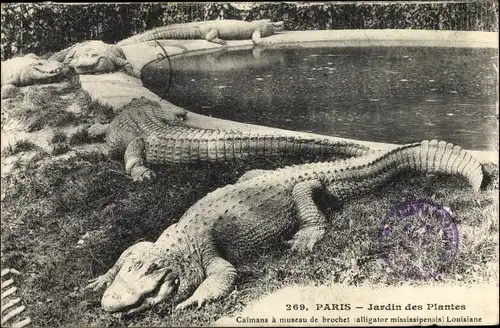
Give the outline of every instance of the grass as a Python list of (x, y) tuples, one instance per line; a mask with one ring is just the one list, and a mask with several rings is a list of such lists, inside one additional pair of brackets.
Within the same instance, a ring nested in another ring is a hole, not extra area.
[(97, 101), (93, 100), (88, 93), (82, 90), (79, 90), (76, 97), (76, 103), (81, 110), (83, 115), (87, 116), (94, 117), (96, 123), (109, 123), (115, 116), (113, 108), (110, 106), (102, 104)]
[(54, 133), (51, 141), (55, 144), (58, 143), (63, 143), (67, 141), (67, 137), (68, 138), (66, 133), (62, 131), (56, 130)]
[[(48, 85), (36, 85), (27, 87), (24, 96), (7, 105), (12, 108), (9, 119), (17, 119), (25, 122), (27, 132), (39, 131), (45, 127), (59, 128), (64, 126), (99, 123), (109, 123), (115, 114), (110, 106), (101, 105), (97, 102), (92, 100), (88, 94), (82, 90), (78, 76), (75, 75), (68, 78), (66, 83), (58, 86)], [(76, 112), (68, 110), (71, 105), (80, 111)]]
[[(242, 309), (251, 301), (280, 288), (294, 283), (324, 285), (342, 283), (351, 285), (370, 284), (385, 284), (396, 285), (408, 280), (400, 272), (392, 271), (381, 259), (378, 247), (379, 233), (382, 220), (392, 205), (408, 199), (427, 198), (452, 209), (458, 219), (461, 237), (460, 248), (456, 259), (439, 279), (452, 283), (498, 281), (498, 215), (494, 201), (497, 197), (498, 170), (491, 166), (486, 167), (490, 181), (486, 190), (477, 195), (470, 190), (465, 182), (455, 177), (443, 177), (438, 175), (397, 177), (387, 185), (367, 195), (339, 204), (327, 198), (319, 199), (320, 207), (331, 221), (326, 236), (311, 256), (292, 255), (284, 246), (272, 249), (240, 266), (237, 288), (226, 300), (209, 304), (199, 310), (190, 310), (189, 315), (175, 313), (170, 316), (168, 307), (162, 306), (128, 318), (115, 316), (100, 310), (101, 291), (97, 293), (82, 291), (88, 280), (102, 274), (110, 268), (124, 249), (140, 240), (154, 240), (195, 202), (214, 189), (233, 182), (250, 168), (274, 168), (293, 163), (299, 160), (278, 161), (264, 160), (251, 163), (240, 163), (208, 165), (189, 165), (152, 168), (159, 174), (155, 181), (147, 183), (135, 183), (125, 174), (122, 162), (109, 160), (98, 153), (79, 153), (77, 156), (54, 163), (48, 162), (37, 167), (8, 177), (2, 184), (10, 186), (2, 205), (2, 267), (13, 267), (24, 273), (18, 284), (19, 292), (27, 308), (24, 315), (29, 315), (36, 326), (65, 327), (98, 326), (206, 326), (220, 317)], [(76, 245), (87, 232), (89, 237), (83, 245)], [(425, 284), (425, 280), (415, 279), (414, 284)]]
[(80, 128), (74, 133), (70, 136), (69, 140), (69, 144), (72, 145), (79, 145), (91, 142), (91, 140), (88, 134), (87, 128)]
[[(47, 126), (54, 127), (59, 127), (73, 123), (77, 118), (75, 114), (66, 110), (72, 100), (60, 97), (62, 91), (52, 87), (42, 86), (32, 86), (26, 93), (23, 100), (12, 114), (11, 117), (25, 121), (27, 124), (27, 131), (30, 132), (38, 131)], [(73, 91), (73, 87), (64, 90), (70, 95)]]
[(20, 153), (39, 149), (39, 146), (28, 140), (22, 139), (21, 140), (17, 140), (16, 142), (5, 147), (3, 154), (6, 157)]

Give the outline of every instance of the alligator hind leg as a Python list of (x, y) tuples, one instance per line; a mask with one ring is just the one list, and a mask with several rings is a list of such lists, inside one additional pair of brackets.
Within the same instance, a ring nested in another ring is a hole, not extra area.
[(315, 180), (298, 183), (293, 189), (292, 194), (295, 205), (299, 222), (299, 230), (290, 242), (292, 251), (307, 252), (311, 252), (317, 242), (323, 238), (326, 228), (326, 219), (315, 203), (313, 197), (315, 193), (324, 188), (320, 181)]
[(214, 29), (211, 29), (206, 35), (205, 39), (210, 42), (211, 42), (223, 45), (227, 45), (227, 42), (219, 38), (218, 37), (218, 30)]
[(269, 172), (269, 170), (259, 169), (256, 169), (245, 172), (237, 181), (237, 183), (240, 183), (254, 178)]
[(144, 152), (145, 148), (144, 141), (139, 138), (130, 143), (127, 148), (124, 156), (126, 172), (131, 175), (134, 181), (141, 181), (147, 179), (152, 179), (156, 176), (153, 171), (145, 166), (145, 157)]
[(138, 257), (145, 253), (149, 251), (153, 243), (149, 242), (140, 242), (131, 246), (123, 252), (113, 267), (104, 274), (96, 278), (89, 280), (88, 285), (83, 289), (91, 289), (96, 291), (104, 287), (108, 287), (114, 279), (127, 259), (133, 255)]

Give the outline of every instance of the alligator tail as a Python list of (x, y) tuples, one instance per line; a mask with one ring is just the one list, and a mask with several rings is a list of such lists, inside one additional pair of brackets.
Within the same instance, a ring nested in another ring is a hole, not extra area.
[(165, 39), (197, 39), (201, 37), (201, 33), (197, 27), (188, 28), (184, 27), (180, 27), (166, 26), (167, 27), (156, 28), (137, 35), (132, 36), (117, 43), (118, 46), (122, 46), (136, 44), (145, 42), (149, 41)]
[(439, 173), (455, 175), (459, 175), (468, 180), (474, 191), (479, 191), (483, 180), (483, 173), (481, 164), (464, 149), (459, 146), (445, 141), (431, 140), (425, 140), (419, 143), (409, 144), (394, 149), (377, 158), (374, 162), (370, 163), (368, 166), (378, 163), (382, 164), (382, 171), (389, 172), (388, 167), (396, 167), (398, 171), (405, 169), (422, 173)]
[(260, 134), (224, 133), (221, 137), (210, 141), (211, 146), (206, 148), (210, 150), (207, 154), (209, 160), (217, 160), (217, 157), (223, 157), (227, 160), (231, 160), (244, 158), (275, 157), (295, 155), (333, 155), (360, 156), (372, 152), (368, 147), (358, 144), (341, 141), (332, 141), (328, 139), (308, 139), (299, 137), (289, 136), (264, 135)]
[(178, 132), (171, 130), (168, 136), (164, 135), (159, 137), (163, 139), (158, 147), (151, 147), (147, 152), (148, 162), (162, 164), (175, 163), (214, 162), (232, 161), (237, 159), (254, 158), (268, 158), (308, 154), (309, 155), (344, 155), (349, 157), (365, 155), (374, 152), (369, 148), (359, 144), (342, 141), (333, 141), (329, 139), (309, 138), (304, 138), (292, 136), (270, 135), (255, 133), (228, 132), (228, 131), (196, 129), (187, 129), (183, 127)]
[(457, 174), (468, 180), (474, 190), (479, 192), (483, 179), (483, 174), (482, 165), (471, 155), (464, 149), (459, 146), (445, 141), (431, 140), (432, 141), (425, 140), (420, 143), (420, 147), (415, 147), (411, 153), (407, 157), (410, 168), (417, 171), (434, 173)]

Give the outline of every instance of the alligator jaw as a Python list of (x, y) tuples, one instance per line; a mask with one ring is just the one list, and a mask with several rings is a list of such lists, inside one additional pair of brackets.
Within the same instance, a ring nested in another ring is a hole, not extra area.
[[(134, 298), (134, 294), (129, 293), (124, 289), (119, 289), (112, 285), (106, 290), (102, 298), (101, 303), (103, 309), (108, 312), (119, 312), (126, 313), (127, 315), (148, 309), (161, 302), (169, 298), (176, 293), (179, 283), (179, 279), (171, 274), (169, 274), (170, 270), (165, 270), (153, 289), (145, 294), (139, 296)], [(120, 283), (116, 286), (127, 286), (125, 280), (120, 280)], [(134, 291), (134, 286), (128, 290)], [(129, 295), (129, 298), (123, 297), (123, 295)], [(131, 281), (127, 282), (132, 284), (135, 282)], [(127, 302), (132, 300), (128, 305)], [(115, 282), (117, 281), (115, 277)]]
[(41, 69), (35, 66), (33, 67), (37, 73), (35, 74), (41, 78), (48, 78), (53, 77), (58, 75), (63, 71), (64, 67), (62, 65), (57, 67), (52, 70), (47, 70)]
[(150, 308), (164, 300), (175, 293), (177, 289), (177, 285), (173, 284), (163, 283), (154, 296), (145, 297), (140, 305), (136, 307), (129, 307), (128, 309), (124, 309), (127, 315), (143, 311)]
[(79, 74), (89, 74), (97, 72), (96, 68), (99, 66), (100, 62), (103, 58), (104, 57), (99, 57), (95, 62), (87, 64), (88, 63), (83, 64), (79, 63), (76, 63), (74, 66), (75, 72)]
[(274, 33), (278, 33), (283, 32), (284, 28), (284, 22), (282, 21), (279, 21), (275, 22), (271, 22), (271, 24), (274, 30)]

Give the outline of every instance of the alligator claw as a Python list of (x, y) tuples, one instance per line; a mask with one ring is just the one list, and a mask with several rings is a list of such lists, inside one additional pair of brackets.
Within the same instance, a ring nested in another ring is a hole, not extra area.
[(87, 286), (84, 287), (84, 290), (92, 289), (93, 291), (97, 291), (102, 288), (104, 287), (108, 287), (111, 283), (111, 279), (105, 274), (96, 278), (90, 279), (88, 282)]
[(206, 302), (203, 300), (194, 299), (193, 297), (191, 297), (189, 298), (183, 302), (179, 303), (175, 308), (175, 311), (181, 311), (195, 304), (197, 305), (196, 308), (196, 309), (200, 309), (203, 305)]
[(313, 251), (313, 249), (317, 242), (321, 240), (325, 232), (325, 229), (321, 227), (307, 227), (309, 228), (304, 228), (298, 231), (293, 238), (293, 239), (287, 242), (291, 247), (291, 251), (301, 253), (309, 253)]
[(143, 168), (143, 171), (136, 174), (133, 174), (136, 172), (133, 172), (132, 177), (134, 181), (138, 181), (139, 182), (149, 180), (153, 180), (156, 176), (156, 175), (152, 170), (145, 168)]

